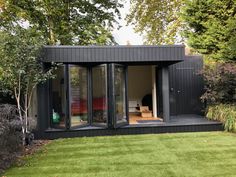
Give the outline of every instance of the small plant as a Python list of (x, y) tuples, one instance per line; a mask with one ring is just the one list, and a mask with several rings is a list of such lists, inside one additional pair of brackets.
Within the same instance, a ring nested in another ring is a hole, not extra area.
[(236, 132), (236, 105), (234, 104), (220, 104), (216, 105), (212, 105), (208, 107), (206, 116), (210, 119), (219, 121), (223, 123), (224, 124), (224, 128), (226, 131), (235, 132)]

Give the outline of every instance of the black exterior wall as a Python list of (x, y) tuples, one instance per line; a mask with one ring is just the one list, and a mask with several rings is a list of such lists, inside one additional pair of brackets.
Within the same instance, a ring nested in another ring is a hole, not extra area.
[(185, 60), (182, 62), (177, 63), (173, 65), (169, 66), (170, 92), (170, 114), (172, 115), (191, 114), (203, 115), (204, 111), (204, 105), (201, 101), (200, 98), (202, 95), (204, 91), (204, 82), (202, 77), (200, 74), (201, 70), (203, 67), (203, 62), (202, 57), (198, 56), (185, 56)]
[[(51, 104), (50, 97), (50, 81), (42, 85), (38, 85), (38, 128), (36, 133), (36, 137), (41, 138), (55, 138), (62, 137), (85, 136), (120, 134), (153, 133), (157, 133), (183, 131), (191, 131), (219, 130), (221, 125), (215, 123), (213, 127), (210, 125), (202, 125), (192, 126), (186, 125), (174, 127), (175, 126), (166, 126), (162, 128), (159, 126), (156, 128), (152, 126), (135, 128), (133, 127), (119, 128), (119, 126), (115, 126), (114, 119), (114, 68), (115, 64), (121, 64), (126, 68), (131, 65), (156, 65), (156, 74), (158, 104), (157, 105), (158, 115), (163, 116), (164, 121), (169, 122), (171, 115), (188, 114), (202, 114), (203, 106), (199, 99), (203, 91), (203, 81), (201, 77), (198, 73), (203, 66), (202, 58), (198, 56), (184, 56), (184, 46), (142, 46), (126, 47), (122, 46), (104, 47), (86, 47), (76, 46), (78, 47), (66, 46), (57, 47), (46, 46), (44, 52), (45, 57), (43, 60), (46, 65), (50, 62), (61, 62), (65, 64), (65, 78), (68, 78), (68, 64), (76, 64), (88, 68), (88, 89), (91, 89), (91, 71), (92, 67), (101, 64), (107, 64), (108, 72), (108, 99), (109, 103), (108, 122), (108, 127), (87, 127), (76, 130), (70, 130), (69, 127), (70, 122), (67, 122), (66, 129), (62, 130), (54, 130), (50, 129)], [(88, 104), (92, 105), (92, 96), (89, 91), (88, 98)], [(91, 112), (92, 112), (90, 107), (88, 107), (89, 117), (92, 117)], [(127, 72), (126, 74), (126, 88), (127, 86)]]

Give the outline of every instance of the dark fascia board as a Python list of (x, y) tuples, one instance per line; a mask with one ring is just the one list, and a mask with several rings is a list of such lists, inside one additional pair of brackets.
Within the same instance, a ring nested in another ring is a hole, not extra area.
[(201, 55), (195, 54), (197, 55), (185, 55), (185, 59), (203, 59), (203, 56)]
[(134, 62), (147, 62), (170, 61), (180, 61), (184, 60), (185, 54), (185, 46), (183, 45), (135, 45), (136, 46), (130, 45), (132, 46), (44, 46), (43, 51), (43, 62), (50, 62), (75, 63), (96, 63), (117, 62), (121, 63)]

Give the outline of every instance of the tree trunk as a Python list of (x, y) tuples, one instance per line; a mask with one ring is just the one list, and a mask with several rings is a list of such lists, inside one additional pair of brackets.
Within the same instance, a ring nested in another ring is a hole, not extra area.
[(17, 103), (17, 108), (19, 113), (19, 117), (22, 125), (21, 124), (22, 134), (22, 143), (24, 147), (25, 145), (25, 140), (26, 136), (25, 125), (24, 118), (23, 117), (21, 108), (20, 103), (20, 95), (17, 95), (16, 91), (15, 94), (15, 95)]
[(56, 41), (55, 36), (53, 29), (53, 25), (54, 27), (53, 22), (54, 21), (52, 21), (50, 16), (48, 17), (49, 31), (49, 40), (50, 38), (49, 44), (52, 45), (56, 45)]
[[(17, 87), (14, 88), (14, 92), (17, 103), (17, 108), (19, 113), (19, 117), (22, 125), (21, 124), (22, 134), (22, 143), (24, 147), (25, 145), (25, 137), (26, 139), (25, 125), (24, 118), (22, 114), (20, 99), (21, 97), (21, 74), (19, 74), (18, 79), (18, 83)], [(18, 91), (17, 89), (18, 86)]]

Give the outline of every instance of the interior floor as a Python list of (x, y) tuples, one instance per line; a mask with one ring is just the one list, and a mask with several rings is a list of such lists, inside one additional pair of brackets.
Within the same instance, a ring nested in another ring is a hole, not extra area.
[(158, 123), (162, 123), (163, 121), (163, 119), (158, 117), (141, 117), (141, 115), (138, 115), (133, 113), (129, 113), (129, 124), (136, 124), (151, 123), (151, 124), (155, 123), (153, 124)]

